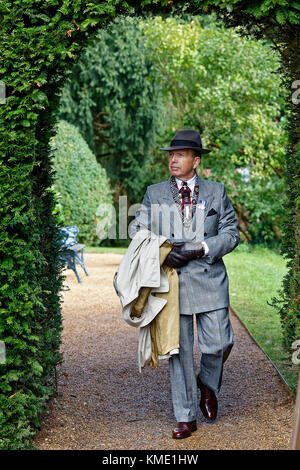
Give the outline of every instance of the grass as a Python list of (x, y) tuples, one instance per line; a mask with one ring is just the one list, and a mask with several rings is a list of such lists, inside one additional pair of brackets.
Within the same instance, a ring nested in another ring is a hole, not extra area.
[[(286, 353), (282, 346), (282, 329), (279, 315), (275, 309), (266, 303), (273, 297), (278, 295), (278, 291), (281, 287), (282, 279), (286, 272), (286, 262), (278, 252), (260, 246), (250, 247), (241, 243), (234, 251), (223, 258), (229, 277), (230, 303), (255, 338), (282, 374), (292, 391), (297, 389), (297, 370), (292, 364), (290, 355)], [(115, 247), (88, 247), (84, 250), (89, 253), (115, 253), (124, 254), (127, 248)]]
[(267, 303), (273, 297), (278, 295), (278, 291), (281, 287), (282, 279), (286, 272), (286, 261), (277, 253), (267, 248), (257, 246), (249, 249), (241, 243), (233, 252), (226, 255), (223, 259), (227, 269), (229, 277), (230, 303), (255, 338), (282, 374), (292, 391), (295, 391), (297, 386), (297, 371), (291, 360), (291, 356), (286, 353), (282, 346), (282, 329), (279, 315), (276, 310)]
[(119, 247), (94, 247), (89, 246), (85, 247), (85, 252), (88, 253), (112, 253), (123, 254), (126, 252), (127, 248)]

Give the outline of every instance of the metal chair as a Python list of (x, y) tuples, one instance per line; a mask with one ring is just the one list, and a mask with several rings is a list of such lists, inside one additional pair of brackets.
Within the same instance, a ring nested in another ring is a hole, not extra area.
[(84, 271), (87, 276), (89, 276), (85, 265), (84, 258), (84, 253), (85, 245), (77, 242), (76, 238), (79, 232), (79, 228), (76, 226), (68, 226), (60, 229), (60, 244), (59, 261), (63, 264), (67, 265), (67, 268), (72, 269), (75, 273), (76, 276), (79, 283), (82, 283), (77, 271), (76, 264), (80, 264)]

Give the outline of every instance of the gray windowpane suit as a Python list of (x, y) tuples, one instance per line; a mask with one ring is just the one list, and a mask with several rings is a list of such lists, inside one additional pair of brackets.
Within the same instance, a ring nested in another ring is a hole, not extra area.
[(233, 250), (238, 244), (240, 239), (237, 219), (226, 192), (224, 184), (208, 180), (204, 180), (198, 176), (199, 190), (198, 201), (207, 201), (204, 211), (197, 208), (190, 229), (185, 232), (180, 214), (173, 198), (169, 180), (148, 186), (142, 204), (129, 228), (129, 235), (132, 239), (136, 232), (142, 228), (150, 230), (157, 234), (166, 236), (171, 243), (181, 241), (197, 244), (204, 240), (210, 250), (205, 257), (189, 261), (187, 265), (178, 269), (179, 281), (179, 295), (181, 319), (180, 354), (170, 359), (170, 377), (174, 410), (177, 421), (194, 421), (197, 407), (197, 390), (193, 360), (193, 314), (196, 314), (199, 347), (202, 352), (200, 377), (203, 383), (215, 391), (220, 390), (223, 366), (233, 344), (233, 334), (228, 312), (229, 300), (228, 277), (222, 257)]

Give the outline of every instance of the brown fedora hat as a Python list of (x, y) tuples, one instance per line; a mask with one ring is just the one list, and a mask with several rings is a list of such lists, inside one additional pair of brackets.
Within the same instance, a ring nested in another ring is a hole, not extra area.
[(191, 148), (201, 153), (206, 154), (212, 151), (211, 150), (203, 148), (202, 145), (201, 137), (198, 131), (192, 130), (179, 130), (176, 135), (172, 140), (170, 146), (171, 147), (161, 148), (159, 149), (167, 151)]

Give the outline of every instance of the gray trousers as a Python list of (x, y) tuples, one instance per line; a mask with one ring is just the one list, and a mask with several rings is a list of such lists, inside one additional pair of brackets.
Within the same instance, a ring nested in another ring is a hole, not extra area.
[[(215, 392), (219, 392), (221, 385), (223, 369), (223, 364), (229, 356), (233, 343), (233, 330), (230, 321), (228, 308), (224, 308), (213, 311), (196, 314), (197, 334), (199, 348), (202, 353), (200, 375), (201, 381)], [(196, 376), (194, 366), (193, 348), (194, 344), (194, 315), (180, 315), (180, 343), (179, 354), (173, 355), (169, 360), (169, 365), (172, 399), (174, 412), (177, 422), (188, 422), (196, 419), (198, 404), (198, 398)]]

